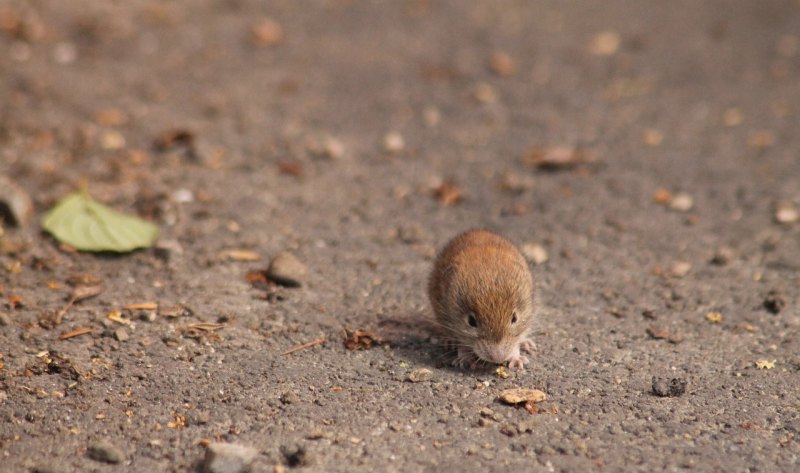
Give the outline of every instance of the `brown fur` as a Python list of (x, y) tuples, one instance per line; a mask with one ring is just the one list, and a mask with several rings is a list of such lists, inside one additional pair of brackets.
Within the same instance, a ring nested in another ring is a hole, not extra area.
[[(429, 295), (438, 324), (445, 338), (457, 345), (475, 348), (479, 346), (510, 345), (519, 344), (529, 331), (533, 315), (533, 281), (525, 259), (513, 243), (498, 234), (484, 230), (476, 230), (463, 233), (454, 238), (445, 246), (436, 259), (428, 284)], [(469, 312), (474, 313), (479, 327), (473, 328), (468, 323)], [(516, 311), (518, 319), (516, 323), (511, 324), (512, 314)]]

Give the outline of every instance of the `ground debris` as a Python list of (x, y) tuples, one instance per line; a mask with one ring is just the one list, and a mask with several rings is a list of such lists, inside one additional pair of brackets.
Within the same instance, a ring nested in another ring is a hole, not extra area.
[(358, 350), (366, 350), (378, 345), (382, 345), (387, 343), (386, 339), (369, 331), (359, 330), (352, 331), (345, 329), (345, 336), (344, 345), (346, 349), (351, 351)]
[(543, 401), (547, 399), (546, 394), (541, 390), (530, 388), (511, 388), (500, 392), (499, 399), (503, 402), (510, 405), (515, 405), (528, 402), (533, 402), (535, 403)]
[(4, 224), (22, 227), (26, 226), (32, 218), (34, 213), (33, 202), (27, 192), (4, 175), (0, 175), (0, 228)]
[(202, 471), (206, 473), (243, 473), (249, 471), (252, 464), (259, 452), (254, 448), (238, 444), (217, 442), (212, 442), (206, 446), (206, 452), (202, 464)]
[(120, 449), (112, 444), (104, 440), (100, 440), (90, 445), (87, 450), (87, 455), (94, 460), (106, 463), (115, 464), (124, 462), (126, 459), (125, 453)]
[(303, 343), (295, 346), (281, 353), (282, 356), (288, 355), (296, 352), (316, 346), (324, 344), (327, 340), (326, 336), (322, 336), (308, 342)]
[(413, 383), (425, 382), (431, 380), (433, 376), (432, 370), (425, 368), (419, 368), (415, 369), (408, 373), (407, 380)]
[[(274, 256), (270, 263), (268, 268), (264, 274), (268, 279), (280, 285), (291, 287), (300, 287), (305, 283), (308, 275), (308, 268), (291, 253), (284, 251)], [(248, 281), (250, 278), (250, 273), (248, 273)]]
[(307, 451), (305, 447), (298, 445), (293, 446), (281, 446), (280, 451), (284, 458), (285, 464), (290, 467), (307, 466), (311, 464), (313, 460), (313, 456)]
[(433, 196), (441, 203), (446, 206), (451, 206), (463, 201), (463, 196), (461, 190), (455, 183), (448, 181), (444, 182), (433, 190)]
[(591, 151), (569, 146), (553, 146), (555, 147), (541, 148), (536, 147), (527, 151), (522, 158), (522, 163), (528, 166), (534, 167), (539, 169), (553, 171), (571, 169), (581, 165), (585, 165), (593, 163), (597, 160), (596, 155)]
[(770, 361), (771, 360), (764, 359), (760, 359), (755, 362), (755, 365), (758, 369), (767, 370), (773, 369), (777, 360), (774, 359)]
[(766, 310), (773, 314), (778, 314), (784, 309), (786, 305), (786, 301), (781, 291), (777, 289), (771, 289), (764, 298), (763, 305)]
[(670, 379), (657, 377), (653, 376), (651, 388), (654, 395), (661, 397), (677, 397), (684, 394), (687, 386), (687, 381), (680, 378), (672, 378)]
[(59, 336), (59, 340), (65, 340), (94, 332), (93, 329), (88, 327), (84, 328), (80, 328), (67, 332), (63, 333)]

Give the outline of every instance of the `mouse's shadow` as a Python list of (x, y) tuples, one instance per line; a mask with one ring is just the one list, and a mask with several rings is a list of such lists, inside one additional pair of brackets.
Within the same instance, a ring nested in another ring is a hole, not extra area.
[(453, 365), (456, 355), (455, 349), (444, 346), (436, 326), (426, 314), (412, 313), (410, 314), (401, 314), (384, 318), (379, 324), (381, 334), (388, 339), (393, 350), (402, 358), (415, 364), (424, 365), (439, 369), (446, 369), (453, 372), (479, 374), (492, 372), (497, 366), (480, 365), (472, 369), (461, 368)]

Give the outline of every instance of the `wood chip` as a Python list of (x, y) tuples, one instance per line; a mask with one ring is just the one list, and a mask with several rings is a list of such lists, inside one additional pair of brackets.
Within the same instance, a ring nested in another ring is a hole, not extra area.
[(212, 332), (226, 327), (226, 324), (219, 323), (203, 322), (198, 322), (200, 323), (195, 323), (187, 325), (186, 328), (188, 330), (199, 330), (208, 332)]
[(222, 257), (229, 260), (236, 261), (257, 261), (261, 259), (261, 256), (257, 253), (253, 251), (247, 250), (237, 249), (225, 250), (227, 251), (222, 252)]
[(282, 356), (288, 355), (296, 352), (316, 346), (324, 344), (327, 340), (325, 336), (323, 336), (318, 338), (295, 346), (281, 353)]
[(93, 328), (80, 328), (69, 332), (64, 333), (59, 336), (59, 340), (65, 340), (93, 332)]
[(136, 303), (127, 305), (122, 308), (125, 310), (158, 310), (158, 304), (154, 302), (144, 302), (142, 303)]

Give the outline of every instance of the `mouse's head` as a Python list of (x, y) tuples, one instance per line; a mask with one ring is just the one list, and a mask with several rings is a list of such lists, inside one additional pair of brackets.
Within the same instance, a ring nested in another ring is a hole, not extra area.
[(529, 273), (523, 271), (516, 275), (513, 270), (509, 273), (479, 275), (469, 274), (462, 278), (454, 277), (449, 304), (449, 330), (460, 345), (469, 347), (482, 360), (493, 363), (502, 363), (518, 355), (520, 342), (527, 337), (533, 316), (532, 283)]

